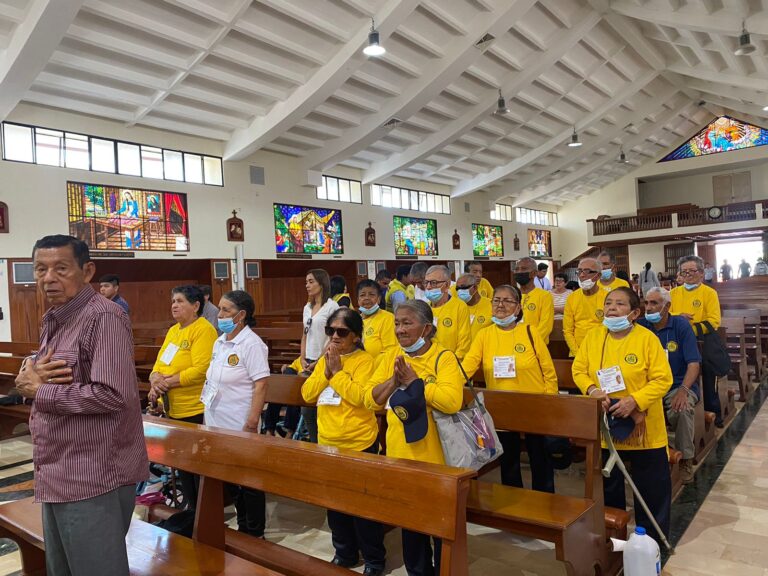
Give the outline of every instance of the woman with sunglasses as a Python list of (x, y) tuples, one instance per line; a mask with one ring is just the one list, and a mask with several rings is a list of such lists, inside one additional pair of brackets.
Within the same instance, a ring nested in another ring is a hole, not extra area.
[[(328, 273), (322, 269), (310, 269), (306, 276), (305, 285), (308, 297), (308, 301), (303, 310), (303, 333), (301, 341), (300, 356), (291, 365), (282, 367), (282, 372), (286, 374), (311, 373), (314, 369), (317, 361), (323, 353), (328, 342), (324, 329), (331, 314), (340, 307), (331, 297), (330, 279)], [(314, 408), (302, 407), (300, 412), (308, 431), (310, 442), (317, 443), (318, 434), (317, 429), (316, 412)], [(265, 415), (265, 432), (274, 435), (282, 406), (270, 404)], [(299, 420), (299, 411), (292, 407), (287, 407), (283, 428), (286, 437), (292, 437)]]
[(394, 315), (386, 310), (380, 308), (379, 301), (379, 286), (374, 280), (366, 279), (357, 284), (357, 296), (358, 310), (362, 314), (364, 326), (363, 341), (366, 351), (373, 357), (376, 367), (386, 351), (397, 346), (397, 340), (395, 336)]
[[(668, 439), (662, 400), (673, 384), (671, 369), (660, 341), (652, 332), (634, 323), (641, 314), (641, 303), (637, 294), (628, 287), (619, 287), (607, 294), (605, 300), (603, 325), (588, 332), (573, 362), (572, 370), (574, 381), (584, 394), (600, 400), (604, 408), (619, 425), (624, 424), (633, 431), (613, 441), (622, 459), (631, 464), (631, 476), (639, 491), (665, 535), (669, 534), (671, 498), (671, 484), (667, 452)], [(619, 468), (615, 466), (610, 476), (604, 482), (605, 505), (622, 509), (626, 507), (624, 478)], [(642, 507), (635, 506), (636, 524), (645, 528), (649, 536), (660, 540)], [(603, 443), (603, 460), (609, 457)]]
[[(367, 408), (377, 411), (387, 407), (387, 456), (440, 464), (445, 464), (442, 447), (432, 413), (433, 409), (449, 414), (455, 413), (462, 407), (464, 380), (456, 355), (433, 340), (435, 332), (432, 310), (428, 304), (419, 300), (408, 300), (398, 305), (395, 314), (395, 330), (399, 346), (386, 352), (371, 378), (365, 401)], [(403, 556), (408, 576), (439, 574), (440, 568), (441, 540), (435, 539), (434, 560), (429, 536), (403, 529), (402, 534)], [(411, 402), (406, 410), (401, 403)]]
[[(373, 358), (362, 347), (363, 321), (359, 313), (343, 306), (331, 314), (323, 331), (330, 339), (327, 349), (318, 361), (313, 373), (302, 386), (302, 395), (305, 401), (317, 405), (318, 444), (377, 454), (378, 450), (378, 428), (375, 414), (365, 407), (364, 398), (370, 387), (370, 377), (374, 365)], [(378, 576), (384, 573), (386, 551), (383, 544), (384, 532), (380, 523), (329, 510), (327, 516), (335, 552), (332, 563), (349, 568), (358, 564), (360, 552), (365, 562), (364, 575)]]
[[(487, 389), (542, 394), (558, 394), (556, 373), (548, 348), (538, 330), (522, 322), (521, 293), (517, 287), (509, 285), (496, 286), (491, 302), (493, 309), (492, 326), (478, 333), (462, 363), (464, 369), (470, 377), (481, 367)], [(525, 434), (525, 439), (532, 475), (533, 490), (554, 493), (554, 470), (544, 435)], [(518, 432), (498, 432), (504, 451), (500, 459), (502, 484), (512, 486), (523, 487), (520, 462), (521, 440)]]

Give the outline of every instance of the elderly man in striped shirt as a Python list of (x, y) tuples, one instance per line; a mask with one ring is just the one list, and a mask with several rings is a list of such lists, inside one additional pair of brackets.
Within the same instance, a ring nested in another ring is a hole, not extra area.
[(96, 270), (85, 243), (71, 236), (57, 235), (43, 237), (34, 246), (33, 261), (36, 284), (52, 307), (44, 315), (38, 355), (26, 359), (16, 380), (17, 388), (23, 396), (33, 399), (30, 426), (34, 447), (35, 500), (42, 504), (47, 576), (70, 575), (95, 575), (127, 576), (129, 571), (125, 539), (134, 506), (135, 484), (148, 477), (148, 464), (133, 356), (133, 339), (128, 317), (120, 306), (99, 295), (89, 284)]

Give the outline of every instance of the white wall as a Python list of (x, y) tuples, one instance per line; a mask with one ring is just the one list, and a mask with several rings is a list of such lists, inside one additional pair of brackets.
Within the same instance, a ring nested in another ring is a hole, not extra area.
[(768, 198), (768, 162), (756, 165), (737, 167), (727, 170), (719, 170), (649, 181), (639, 185), (639, 208), (647, 208), (688, 203), (706, 207), (714, 205), (712, 178), (717, 175), (749, 171), (751, 175), (752, 198), (756, 200)]

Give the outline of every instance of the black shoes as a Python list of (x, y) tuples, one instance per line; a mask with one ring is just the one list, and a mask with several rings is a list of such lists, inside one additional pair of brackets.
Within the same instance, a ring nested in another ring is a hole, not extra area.
[(365, 567), (363, 574), (365, 576), (383, 576), (385, 573), (384, 569), (379, 569), (371, 567)]
[(346, 568), (351, 568), (357, 566), (360, 560), (346, 560), (341, 558), (337, 556), (334, 556), (331, 562), (332, 564), (340, 566)]

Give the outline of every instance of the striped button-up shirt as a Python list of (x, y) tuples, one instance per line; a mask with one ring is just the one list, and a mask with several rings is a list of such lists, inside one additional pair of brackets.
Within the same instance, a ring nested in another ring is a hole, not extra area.
[(40, 345), (40, 356), (53, 349), (53, 360), (65, 360), (72, 370), (73, 382), (69, 384), (43, 384), (38, 390), (33, 403), (30, 420), (35, 471), (35, 500), (39, 502), (70, 502), (95, 497), (120, 487), (144, 480), (148, 477), (148, 464), (133, 355), (133, 338), (128, 318), (120, 306), (106, 299), (87, 286), (65, 305), (49, 309), (44, 317)]

